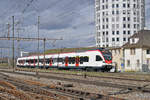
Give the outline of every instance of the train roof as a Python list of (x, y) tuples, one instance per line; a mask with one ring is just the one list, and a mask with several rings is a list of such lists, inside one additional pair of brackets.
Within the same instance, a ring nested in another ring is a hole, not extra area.
[[(90, 48), (92, 49), (82, 50), (78, 50), (70, 52), (62, 52), (60, 53), (60, 52), (56, 53), (48, 53), (45, 55), (54, 55), (59, 53), (60, 54), (70, 53), (76, 53), (90, 51), (97, 50), (104, 51), (109, 49), (103, 48)], [(26, 57), (19, 57), (22, 58), (31, 57), (38, 56), (38, 54), (34, 54), (36, 55), (24, 56)], [(39, 54), (39, 56), (40, 56), (44, 54)]]

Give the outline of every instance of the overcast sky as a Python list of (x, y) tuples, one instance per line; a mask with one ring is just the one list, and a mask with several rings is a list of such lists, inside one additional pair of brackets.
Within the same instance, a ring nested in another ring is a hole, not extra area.
[[(12, 18), (11, 16), (15, 15), (15, 34), (17, 37), (18, 31), (20, 36), (25, 37), (37, 37), (37, 17), (40, 16), (40, 37), (55, 38), (59, 38), (63, 37), (63, 40), (59, 41), (47, 41), (46, 46), (47, 49), (56, 48), (80, 47), (95, 46), (95, 34), (94, 13), (94, 0), (0, 0), (0, 36), (7, 36), (7, 28), (6, 24), (8, 23), (12, 24)], [(36, 51), (37, 49), (37, 42), (24, 42), (20, 41), (20, 47), (25, 51)], [(146, 0), (146, 25), (150, 30), (150, 1)], [(1, 42), (1, 46), (6, 46), (5, 44), (10, 42), (5, 41)], [(41, 41), (40, 51), (44, 50), (43, 49)], [(12, 34), (12, 32), (9, 33)]]

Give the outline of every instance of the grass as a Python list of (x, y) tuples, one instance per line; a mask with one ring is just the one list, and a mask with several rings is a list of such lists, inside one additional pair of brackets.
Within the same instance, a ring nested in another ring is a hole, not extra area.
[(9, 64), (7, 63), (0, 63), (0, 68), (9, 68)]

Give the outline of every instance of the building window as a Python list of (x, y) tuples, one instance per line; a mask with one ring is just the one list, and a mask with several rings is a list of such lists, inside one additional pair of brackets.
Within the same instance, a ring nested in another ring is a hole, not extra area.
[(106, 42), (109, 42), (109, 40), (110, 39), (106, 38)]
[(105, 19), (103, 17), (103, 22), (105, 22)]
[(141, 66), (140, 65), (140, 61), (138, 59), (137, 61), (137, 67)]
[(118, 22), (120, 18), (117, 16), (116, 19), (117, 23)]
[(105, 9), (105, 7), (106, 6), (102, 5), (102, 9)]
[(112, 41), (115, 41), (115, 38), (112, 38)]
[(130, 8), (130, 4), (127, 4), (128, 8)]
[(110, 26), (106, 25), (106, 29), (110, 28), (108, 27)]
[(119, 31), (117, 31), (117, 35), (119, 35)]
[(134, 24), (134, 28), (136, 28), (136, 24)]
[(150, 54), (150, 50), (146, 50), (146, 54)]
[(127, 12), (129, 15), (131, 11), (129, 10), (127, 10)]
[(126, 31), (123, 31), (123, 34), (126, 34)]
[(123, 17), (123, 21), (126, 21), (126, 17)]
[(123, 14), (126, 14), (126, 10), (123, 10)]
[(130, 51), (130, 55), (135, 55), (135, 48), (131, 48)]
[(119, 24), (118, 25), (117, 23), (116, 28), (119, 28)]
[(106, 18), (106, 22), (110, 21), (108, 20), (110, 19)]
[(130, 31), (128, 31), (128, 35), (130, 35)]
[(115, 27), (115, 24), (112, 24), (112, 29), (116, 28)]
[(134, 4), (133, 7), (136, 8), (136, 4)]
[(114, 6), (116, 5), (112, 4), (112, 8), (116, 7)]
[(106, 31), (106, 35), (108, 35), (108, 31)]
[(149, 59), (147, 59), (147, 65), (149, 65)]
[(112, 35), (115, 35), (115, 31), (112, 31)]
[(128, 24), (128, 28), (130, 28), (130, 24)]
[(123, 38), (123, 41), (126, 41), (126, 38)]
[(119, 41), (119, 38), (117, 38), (117, 41)]
[(125, 2), (123, 5), (124, 9), (126, 6)]
[(119, 8), (119, 4), (116, 4), (116, 8)]
[(103, 12), (102, 15), (105, 16), (105, 12)]
[(119, 13), (118, 9), (116, 12), (117, 16)]
[(105, 29), (105, 25), (103, 25), (103, 29)]
[(123, 24), (123, 28), (126, 28), (126, 24)]
[(130, 17), (128, 17), (128, 21), (130, 21)]
[(106, 5), (106, 9), (108, 9), (108, 5)]
[(134, 22), (136, 22), (136, 17), (134, 17)]
[(112, 11), (112, 15), (116, 14), (114, 13), (116, 12)]
[(130, 60), (127, 60), (127, 66), (130, 67)]
[(105, 34), (105, 32), (103, 32), (103, 37)]

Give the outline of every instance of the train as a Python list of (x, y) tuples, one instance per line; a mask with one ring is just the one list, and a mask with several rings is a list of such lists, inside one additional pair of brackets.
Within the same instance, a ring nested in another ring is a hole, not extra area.
[(66, 69), (73, 69), (90, 70), (97, 71), (108, 72), (112, 70), (113, 69), (112, 62), (112, 53), (108, 50), (104, 48), (95, 48), (97, 49), (82, 50), (84, 51), (69, 52), (53, 54), (39, 55), (34, 55), (25, 57), (21, 57), (17, 59), (17, 67), (30, 68), (44, 68), (49, 69), (49, 68)]

